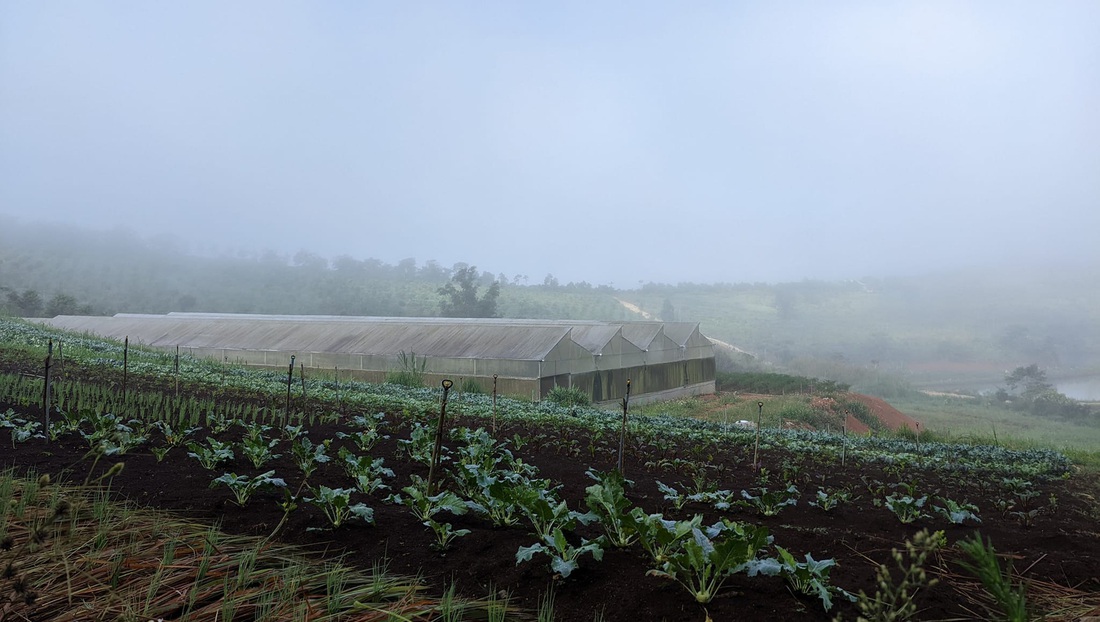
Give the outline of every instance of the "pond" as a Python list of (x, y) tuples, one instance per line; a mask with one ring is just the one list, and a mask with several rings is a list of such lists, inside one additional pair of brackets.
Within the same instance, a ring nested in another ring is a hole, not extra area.
[(1093, 376), (1055, 382), (1055, 389), (1059, 392), (1073, 399), (1092, 402), (1100, 401), (1100, 377)]

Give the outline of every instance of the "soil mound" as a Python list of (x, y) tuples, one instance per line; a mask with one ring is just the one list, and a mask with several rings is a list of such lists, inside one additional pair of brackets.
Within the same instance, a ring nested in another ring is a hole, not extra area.
[[(882, 399), (862, 394), (852, 393), (848, 395), (853, 399), (867, 406), (871, 413), (890, 429), (895, 431), (904, 427), (914, 432), (920, 432), (920, 423), (916, 420), (895, 408)], [(849, 417), (849, 426), (852, 426), (852, 417)], [(851, 431), (856, 431), (854, 427), (849, 427)]]

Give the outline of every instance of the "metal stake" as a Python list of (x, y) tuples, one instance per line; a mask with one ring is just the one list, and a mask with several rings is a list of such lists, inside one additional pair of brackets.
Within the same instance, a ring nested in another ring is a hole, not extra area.
[(759, 449), (760, 431), (762, 420), (762, 410), (764, 403), (763, 401), (758, 401), (758, 419), (757, 421), (753, 464), (754, 472), (759, 472), (759, 460), (758, 462)]
[(625, 441), (627, 426), (628, 410), (631, 382), (628, 378), (626, 385), (626, 393), (622, 400), (623, 415), (619, 446), (618, 466), (617, 467), (620, 475), (625, 475), (624, 470), (624, 461)]
[(449, 379), (442, 380), (443, 393), (439, 418), (437, 423), (436, 436), (432, 455), (432, 459), (427, 482), (427, 491), (429, 497), (435, 494), (435, 475), (440, 459), (440, 455), (442, 447), (442, 440), (448, 394), (453, 382)]

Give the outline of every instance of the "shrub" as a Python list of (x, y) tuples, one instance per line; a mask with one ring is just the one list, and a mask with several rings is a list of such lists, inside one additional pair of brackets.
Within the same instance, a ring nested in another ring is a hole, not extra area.
[(871, 412), (867, 405), (861, 402), (854, 400), (844, 400), (842, 405), (843, 409), (851, 413), (854, 418), (868, 426), (873, 432), (882, 432), (886, 430), (885, 424)]
[(547, 400), (556, 404), (567, 407), (576, 406), (586, 406), (590, 405), (591, 401), (590, 397), (578, 388), (569, 388), (557, 386), (552, 389), (546, 397)]

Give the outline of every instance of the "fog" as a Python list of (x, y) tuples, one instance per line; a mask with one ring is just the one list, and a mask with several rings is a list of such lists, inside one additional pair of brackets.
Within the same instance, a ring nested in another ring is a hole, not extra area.
[(0, 3), (0, 219), (62, 223), (175, 237), (183, 248), (202, 254), (309, 250), (325, 256), (472, 263), (490, 271), (630, 287), (642, 282), (770, 282), (922, 273), (955, 267), (1010, 265), (1100, 266), (1100, 36), (1100, 4), (1093, 2), (1015, 3), (992, 2), (695, 3), (315, 3), (221, 2)]

